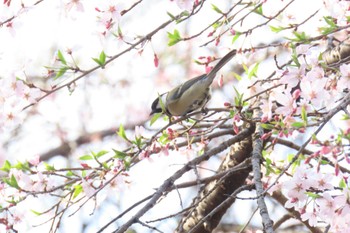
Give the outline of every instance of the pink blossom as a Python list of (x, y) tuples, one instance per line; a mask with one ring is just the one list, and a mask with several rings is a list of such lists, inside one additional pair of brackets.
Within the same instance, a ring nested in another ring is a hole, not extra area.
[(348, 20), (347, 20), (349, 5), (350, 4), (348, 1), (336, 0), (324, 0), (324, 4), (326, 9), (329, 13), (331, 17), (335, 18), (338, 26), (343, 26), (347, 25)]
[(334, 199), (327, 191), (323, 196), (322, 198), (319, 198), (315, 201), (318, 203), (320, 210), (321, 211), (319, 211), (323, 219), (331, 219), (335, 213), (337, 207)]
[(42, 93), (40, 89), (36, 88), (30, 88), (27, 86), (25, 86), (23, 91), (23, 95), (22, 93), (24, 99), (30, 103), (36, 103), (38, 98), (42, 95)]
[(324, 107), (324, 102), (328, 99), (329, 95), (327, 91), (324, 88), (327, 81), (326, 79), (319, 79), (312, 81), (312, 82), (308, 80), (303, 80), (300, 85), (301, 89), (301, 95), (306, 101), (310, 101), (313, 106), (317, 109)]
[(280, 114), (284, 116), (290, 115), (294, 113), (296, 109), (296, 104), (295, 100), (292, 95), (289, 92), (285, 93), (275, 93), (275, 97), (277, 102), (283, 106), (277, 108), (275, 111), (278, 114)]
[(296, 86), (302, 80), (305, 75), (305, 65), (303, 65), (298, 68), (289, 68), (291, 69), (286, 71), (288, 72), (284, 74), (280, 80), (280, 83), (289, 85), (288, 86), (288, 89), (290, 89)]
[(31, 190), (36, 192), (40, 192), (42, 191), (51, 189), (52, 188), (51, 184), (48, 188), (48, 183), (47, 176), (42, 173), (43, 172), (39, 172), (35, 175), (34, 175), (31, 177), (33, 185), (32, 186)]
[(288, 198), (288, 199), (285, 204), (286, 209), (287, 208), (291, 208), (298, 209), (300, 206), (306, 204), (304, 203), (305, 199), (301, 200), (300, 199), (296, 197), (291, 197), (293, 198)]
[(350, 65), (348, 64), (344, 64), (340, 66), (340, 68), (341, 76), (337, 84), (337, 89), (342, 91), (343, 90), (347, 88), (350, 88)]
[(296, 114), (299, 114), (297, 115), (301, 114), (303, 107), (307, 113), (312, 111), (312, 107), (309, 101), (304, 98), (300, 98), (299, 102), (297, 103), (298, 107), (297, 106)]
[(324, 69), (318, 66), (316, 66), (312, 68), (306, 75), (306, 80), (311, 81), (311, 82), (316, 80), (319, 79), (323, 79), (324, 77)]
[(319, 190), (332, 190), (334, 188), (332, 184), (331, 185), (332, 178), (333, 180), (333, 175), (331, 174), (323, 174), (315, 173), (318, 175), (315, 175), (314, 179), (315, 181), (313, 187)]
[(143, 126), (135, 126), (135, 137), (138, 138), (142, 137), (143, 133), (144, 135), (145, 130)]
[(268, 99), (262, 99), (262, 104), (260, 106), (262, 113), (263, 113), (262, 118), (268, 120), (270, 120), (272, 117), (272, 109), (273, 105), (271, 100), (270, 98)]
[(194, 5), (194, 0), (175, 0), (175, 1), (179, 8), (184, 10), (191, 11)]
[(28, 161), (31, 165), (36, 166), (40, 163), (40, 157), (38, 154), (34, 156), (29, 159)]
[(79, 0), (71, 0), (67, 3), (66, 3), (65, 7), (67, 11), (68, 11), (72, 10), (73, 6), (78, 12), (84, 12), (84, 7), (81, 1)]
[(308, 220), (308, 221), (311, 227), (312, 226), (317, 226), (317, 222), (318, 214), (316, 210), (315, 209), (311, 212), (306, 212), (302, 214), (301, 215), (301, 219), (304, 221)]
[(88, 197), (92, 197), (95, 193), (96, 191), (87, 180), (83, 178), (81, 181), (82, 181), (81, 185), (83, 189), (86, 196)]
[(310, 47), (312, 47), (308, 44), (302, 44), (296, 47), (296, 53), (298, 54), (309, 55), (310, 51)]

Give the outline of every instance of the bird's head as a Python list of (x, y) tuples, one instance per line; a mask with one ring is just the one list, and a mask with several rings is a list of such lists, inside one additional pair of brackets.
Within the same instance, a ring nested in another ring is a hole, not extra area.
[(165, 107), (166, 99), (167, 93), (165, 93), (160, 95), (153, 101), (153, 102), (151, 106), (151, 111), (150, 115), (154, 115), (153, 114), (162, 112), (166, 110)]

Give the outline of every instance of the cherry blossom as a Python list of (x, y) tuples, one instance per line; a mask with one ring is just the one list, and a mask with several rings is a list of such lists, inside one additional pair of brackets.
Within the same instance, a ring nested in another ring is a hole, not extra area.
[(337, 88), (340, 92), (341, 91), (347, 88), (350, 89), (350, 65), (348, 64), (344, 64), (339, 67), (341, 74), (339, 81), (337, 83)]

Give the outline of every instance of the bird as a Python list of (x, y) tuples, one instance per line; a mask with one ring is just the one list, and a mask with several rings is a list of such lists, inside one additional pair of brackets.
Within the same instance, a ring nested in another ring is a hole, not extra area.
[(198, 109), (204, 109), (205, 105), (207, 104), (211, 97), (211, 85), (218, 71), (229, 61), (236, 55), (236, 50), (232, 50), (219, 60), (219, 61), (208, 74), (203, 74), (187, 81), (177, 86), (171, 90), (160, 95), (154, 100), (151, 106), (151, 111), (150, 115), (163, 112), (163, 108), (165, 114), (169, 116), (184, 116)]

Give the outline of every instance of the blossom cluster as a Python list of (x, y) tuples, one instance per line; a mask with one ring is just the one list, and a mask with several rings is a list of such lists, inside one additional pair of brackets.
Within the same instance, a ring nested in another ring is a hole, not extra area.
[(350, 232), (350, 223), (348, 220), (350, 217), (350, 189), (345, 181), (341, 189), (335, 189), (334, 182), (338, 181), (339, 182), (346, 180), (347, 176), (340, 174), (336, 176), (329, 173), (323, 174), (306, 165), (302, 165), (297, 167), (295, 172), (291, 178), (283, 183), (282, 184), (282, 191), (288, 199), (284, 206), (287, 208), (292, 208), (301, 213), (301, 220), (309, 222), (310, 226), (319, 226), (319, 223), (322, 222), (330, 226), (330, 232)]
[(22, 123), (26, 114), (21, 110), (25, 107), (32, 103), (35, 103), (37, 98), (39, 98), (42, 94), (41, 90), (33, 87), (29, 87), (24, 81), (17, 78), (17, 77), (13, 75), (10, 77), (6, 77), (0, 78), (0, 131), (12, 129), (16, 127)]

